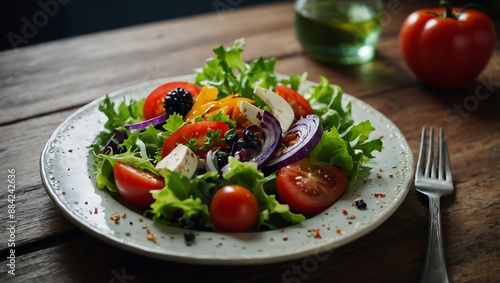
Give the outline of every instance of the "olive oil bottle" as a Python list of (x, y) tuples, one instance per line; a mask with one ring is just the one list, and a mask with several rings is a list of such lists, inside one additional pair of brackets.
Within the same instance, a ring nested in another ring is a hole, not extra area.
[(297, 0), (295, 7), (295, 27), (298, 39), (306, 53), (317, 60), (330, 63), (345, 64), (358, 64), (367, 62), (373, 59), (375, 52), (375, 47), (378, 41), (381, 30), (381, 14), (382, 4), (380, 0), (355, 1), (343, 0)]

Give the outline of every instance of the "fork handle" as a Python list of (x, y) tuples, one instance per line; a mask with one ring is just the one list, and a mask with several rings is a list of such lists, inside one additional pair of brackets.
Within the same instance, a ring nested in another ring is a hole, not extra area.
[(429, 201), (430, 221), (428, 242), (426, 259), (421, 279), (422, 283), (438, 282), (440, 283), (449, 282), (446, 269), (443, 249), (441, 228), (440, 211), (440, 196), (438, 195), (428, 194)]

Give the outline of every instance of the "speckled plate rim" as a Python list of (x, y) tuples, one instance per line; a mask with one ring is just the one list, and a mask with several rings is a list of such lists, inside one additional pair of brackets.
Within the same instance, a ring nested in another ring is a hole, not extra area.
[[(352, 103), (353, 116), (356, 122), (369, 119), (376, 129), (375, 135), (384, 141), (384, 148), (368, 166), (374, 167), (370, 172), (360, 177), (353, 189), (325, 212), (307, 220), (302, 224), (271, 231), (235, 234), (225, 234), (213, 232), (196, 232), (196, 239), (191, 243), (186, 243), (183, 237), (184, 229), (154, 223), (136, 212), (125, 207), (106, 191), (97, 190), (91, 166), (92, 160), (87, 147), (96, 138), (96, 132), (103, 128), (103, 117), (95, 117), (100, 115), (97, 106), (105, 97), (97, 99), (81, 108), (67, 118), (54, 132), (45, 145), (40, 158), (41, 178), (47, 193), (64, 216), (80, 229), (99, 239), (116, 247), (144, 256), (171, 261), (194, 264), (223, 265), (248, 265), (280, 262), (310, 256), (318, 256), (320, 252), (327, 255), (336, 248), (353, 241), (367, 234), (382, 224), (394, 213), (404, 200), (413, 182), (414, 167), (413, 154), (404, 136), (393, 122), (368, 104), (348, 94), (343, 94), (344, 103)], [(123, 99), (144, 97), (158, 85), (166, 82), (180, 80), (193, 81), (194, 75), (186, 75), (145, 82), (112, 92), (108, 96), (117, 103)], [(368, 210), (359, 210), (352, 206), (353, 198), (362, 197), (368, 205)], [(109, 217), (114, 213), (127, 216), (117, 223)], [(156, 243), (146, 239), (146, 233), (154, 233), (158, 239)], [(317, 229), (322, 237), (315, 237), (311, 229)]]

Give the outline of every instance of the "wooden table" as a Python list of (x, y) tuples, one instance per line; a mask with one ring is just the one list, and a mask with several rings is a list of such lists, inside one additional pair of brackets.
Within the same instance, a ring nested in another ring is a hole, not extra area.
[[(112, 91), (147, 80), (190, 73), (212, 55), (212, 48), (223, 44), (228, 46), (237, 38), (246, 37), (245, 60), (251, 60), (260, 56), (278, 58), (277, 71), (284, 74), (308, 72), (310, 80), (317, 81), (321, 75), (342, 86), (346, 92), (370, 104), (391, 119), (405, 135), (416, 157), (422, 126), (444, 127), (449, 143), (456, 193), (442, 201), (442, 221), (446, 260), (451, 282), (498, 282), (500, 271), (500, 189), (500, 49), (496, 51), (488, 66), (477, 81), (460, 90), (448, 92), (429, 89), (416, 80), (404, 65), (398, 47), (398, 33), (401, 21), (420, 4), (403, 1), (399, 12), (387, 13), (377, 57), (370, 63), (352, 67), (341, 67), (321, 64), (304, 55), (293, 33), (293, 8), (290, 2), (214, 12), (210, 14), (98, 33), (8, 51), (0, 52), (0, 132), (1, 220), (6, 223), (8, 215), (8, 170), (15, 169), (15, 215), (17, 222), (15, 232), (15, 276), (7, 274), (10, 231), (5, 223), (0, 233), (1, 282), (417, 282), (423, 266), (429, 220), (427, 206), (412, 189), (401, 206), (386, 222), (364, 237), (334, 250), (327, 260), (319, 263), (312, 272), (294, 271), (302, 266), (302, 259), (268, 265), (246, 266), (202, 266), (160, 261), (133, 254), (111, 246), (81, 231), (64, 218), (46, 193), (40, 179), (39, 159), (42, 148), (56, 127), (81, 106)], [(282, 277), (288, 271), (293, 271), (295, 276)]]

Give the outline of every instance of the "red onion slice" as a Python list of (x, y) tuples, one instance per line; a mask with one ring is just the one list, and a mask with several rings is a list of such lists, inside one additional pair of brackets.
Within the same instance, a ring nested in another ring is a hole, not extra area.
[(116, 154), (121, 153), (122, 150), (120, 149), (119, 145), (128, 137), (126, 132), (121, 130), (114, 130), (114, 135), (107, 141), (106, 145), (102, 148), (101, 153), (106, 154), (110, 154), (108, 153), (113, 152), (113, 154)]
[(291, 134), (295, 134), (298, 136), (298, 140), (292, 145), (287, 148), (286, 151), (279, 156), (270, 160), (265, 163), (263, 168), (268, 172), (273, 172), (285, 166), (298, 161), (305, 157), (316, 147), (320, 140), (323, 132), (323, 129), (318, 116), (313, 114), (298, 120), (283, 136), (285, 137)]
[(130, 130), (140, 130), (144, 129), (150, 124), (154, 126), (154, 127), (166, 121), (167, 115), (165, 112), (164, 114), (154, 117), (150, 119), (133, 124), (127, 125), (124, 126), (125, 129)]
[(280, 146), (282, 137), (281, 133), (282, 133), (280, 124), (278, 120), (271, 113), (267, 111), (263, 111), (260, 126), (264, 136), (264, 143), (261, 150), (257, 156), (256, 155), (255, 160), (260, 167), (273, 156), (274, 156)]

